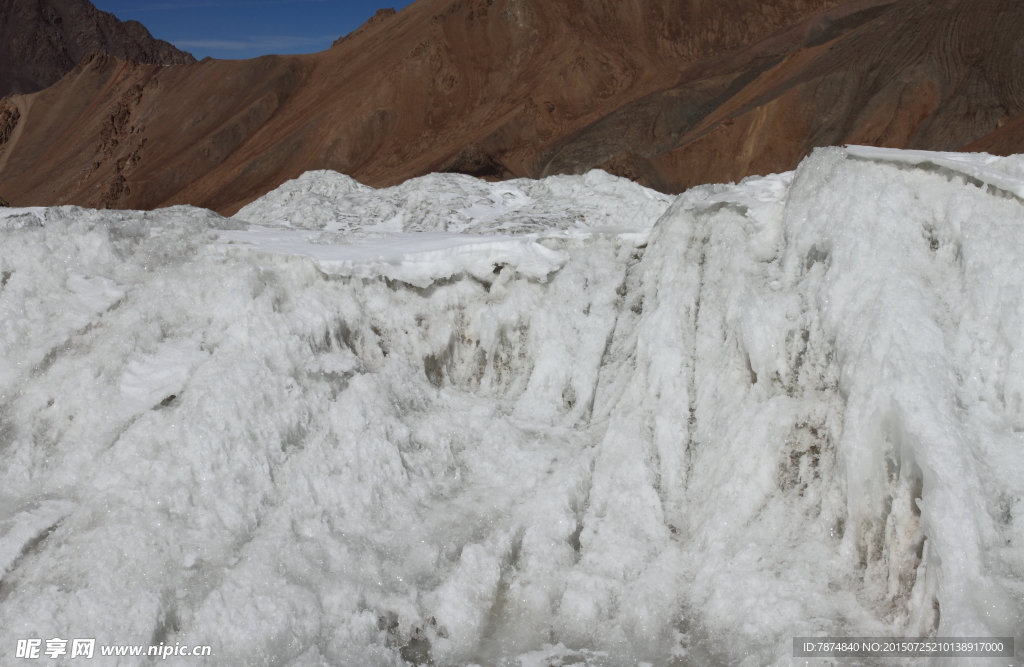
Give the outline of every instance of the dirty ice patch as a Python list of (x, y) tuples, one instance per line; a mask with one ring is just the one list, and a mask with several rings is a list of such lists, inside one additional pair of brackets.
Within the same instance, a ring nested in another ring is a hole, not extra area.
[(146, 410), (163, 403), (170, 403), (181, 393), (192, 373), (208, 356), (191, 341), (168, 341), (160, 345), (154, 353), (136, 356), (127, 363), (118, 384), (119, 392), (123, 402), (124, 411), (133, 414)]
[(847, 153), (855, 157), (871, 160), (916, 166), (925, 165), (932, 165), (950, 170), (1012, 194), (1024, 200), (1024, 177), (1011, 173), (1006, 158), (983, 153), (962, 153), (896, 149), (854, 145), (846, 147)]
[(27, 227), (37, 227), (42, 225), (45, 209), (41, 207), (5, 207), (0, 209), (0, 231), (23, 229)]
[(783, 230), (783, 216), (786, 203), (795, 172), (787, 172), (765, 176), (752, 176), (744, 179), (738, 184), (723, 189), (704, 198), (693, 197), (693, 203), (688, 207), (699, 213), (711, 211), (717, 207), (726, 206), (733, 207), (745, 215), (750, 226), (750, 248), (754, 257), (760, 261), (770, 261), (776, 257), (782, 240)]
[(532, 238), (513, 238), (432, 232), (341, 236), (283, 228), (253, 226), (247, 231), (226, 231), (221, 233), (217, 249), (228, 254), (253, 252), (282, 256), (300, 256), (310, 258), (325, 274), (361, 278), (384, 277), (424, 288), (437, 280), (464, 273), (489, 284), (505, 266), (514, 269), (519, 275), (543, 281), (564, 265), (568, 258), (566, 253), (545, 247)]
[(69, 290), (77, 295), (82, 305), (88, 310), (95, 314), (105, 311), (124, 297), (126, 291), (114, 281), (101, 276), (87, 276), (73, 271), (69, 273), (66, 285)]
[(75, 508), (76, 503), (64, 500), (48, 500), (36, 503), (29, 507), (15, 512), (10, 516), (5, 516), (8, 510), (0, 499), (0, 583), (6, 573), (11, 570), (18, 560), (22, 557), (66, 516)]
[[(541, 649), (520, 654), (516, 657), (519, 667), (566, 667), (573, 665), (588, 665), (601, 666), (610, 664), (608, 652), (583, 649), (575, 650), (566, 647), (562, 642), (556, 645), (547, 645)], [(648, 667), (650, 663), (637, 663), (638, 667)]]

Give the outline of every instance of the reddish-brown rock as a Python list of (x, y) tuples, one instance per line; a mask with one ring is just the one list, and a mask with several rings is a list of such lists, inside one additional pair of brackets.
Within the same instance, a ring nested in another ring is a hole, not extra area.
[(815, 146), (854, 144), (946, 151), (981, 150), (1003, 154), (1024, 151), (1019, 115), (1024, 111), (1024, 4), (1010, 0), (901, 0), (861, 25), (832, 40), (794, 52), (687, 129), (674, 144), (659, 146), (649, 154), (655, 170), (674, 192), (706, 181), (732, 181), (753, 173), (767, 173), (790, 169)]
[(813, 146), (853, 142), (950, 150), (987, 138), (1006, 149), (1018, 136), (1024, 54), (1017, 39), (1024, 27), (1024, 5), (1006, 0), (764, 0), (647, 0), (643, 2), (512, 0), (421, 0), (395, 15), (385, 11), (327, 51), (304, 56), (270, 56), (248, 61), (209, 61), (174, 68), (137, 65), (106, 56), (89, 57), (58, 84), (37, 94), (6, 100), (0, 110), (0, 194), (16, 205), (76, 203), (82, 205), (145, 208), (186, 202), (228, 213), (308, 169), (332, 168), (379, 187), (432, 171), (456, 171), (494, 178), (584, 171), (597, 165), (671, 192), (696, 184), (792, 168)]
[(997, 129), (981, 138), (963, 147), (963, 151), (976, 152), (985, 152), (998, 155), (1006, 155), (1024, 153), (1024, 111), (1012, 117), (1004, 117), (997, 122)]

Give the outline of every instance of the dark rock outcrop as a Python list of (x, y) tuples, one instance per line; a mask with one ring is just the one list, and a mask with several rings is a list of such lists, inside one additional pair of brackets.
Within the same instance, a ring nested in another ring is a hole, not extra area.
[(135, 21), (122, 22), (112, 14), (98, 10), (87, 0), (0, 0), (0, 97), (36, 92), (57, 82), (87, 55), (94, 52), (108, 53), (122, 59), (162, 65), (195, 63), (195, 58), (165, 41), (154, 38), (143, 25)]

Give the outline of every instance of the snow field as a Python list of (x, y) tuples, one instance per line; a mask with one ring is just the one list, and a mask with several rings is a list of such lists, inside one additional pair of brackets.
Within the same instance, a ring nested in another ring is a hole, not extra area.
[(311, 172), (245, 207), (233, 220), (186, 206), (145, 213), (62, 208), (0, 210), (0, 647), (26, 637), (96, 637), (97, 643), (212, 644), (218, 665), (625, 665), (790, 664), (793, 635), (1021, 636), (1024, 589), (1024, 267), (1020, 160), (851, 148), (817, 150), (796, 172), (692, 190), (672, 199), (603, 174), (490, 184), (459, 175), (434, 175), (378, 192), (332, 172)]

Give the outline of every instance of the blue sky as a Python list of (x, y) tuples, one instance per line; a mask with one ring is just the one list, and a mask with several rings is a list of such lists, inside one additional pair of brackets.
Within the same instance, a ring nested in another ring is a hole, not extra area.
[(207, 56), (229, 59), (248, 58), (274, 53), (281, 54), (308, 53), (327, 49), (335, 39), (355, 29), (382, 7), (392, 7), (398, 11), (408, 5), (409, 1), (391, 2), (387, 0), (92, 0), (99, 9), (115, 14), (120, 20), (136, 20), (144, 24), (155, 37), (166, 40), (200, 59)]

